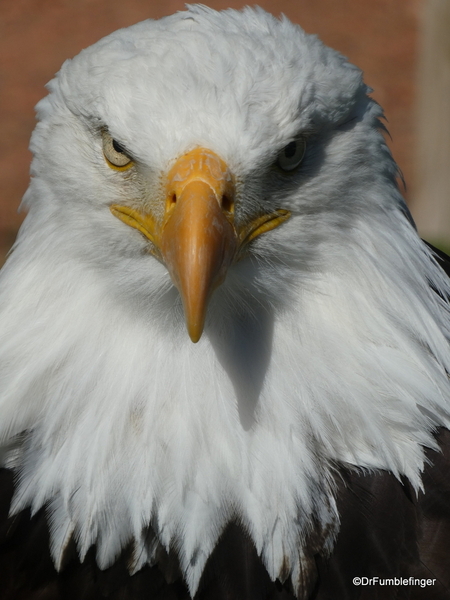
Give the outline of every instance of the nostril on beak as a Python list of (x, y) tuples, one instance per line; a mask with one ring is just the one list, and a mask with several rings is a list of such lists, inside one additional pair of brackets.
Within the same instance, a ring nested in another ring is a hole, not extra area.
[(222, 209), (227, 212), (232, 213), (234, 212), (234, 203), (232, 199), (227, 195), (224, 194), (222, 197), (221, 204)]
[(172, 207), (173, 209), (177, 201), (177, 196), (175, 192), (167, 197), (166, 204), (166, 214)]

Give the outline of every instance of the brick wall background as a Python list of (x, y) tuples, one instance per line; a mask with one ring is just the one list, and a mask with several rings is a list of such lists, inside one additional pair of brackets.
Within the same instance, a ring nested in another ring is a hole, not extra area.
[(417, 93), (417, 109), (415, 177), (414, 194), (412, 198), (412, 207), (422, 235), (450, 254), (450, 0), (427, 0), (422, 13), (419, 43)]
[[(34, 106), (45, 93), (44, 87), (65, 60), (108, 33), (146, 18), (157, 18), (184, 8), (182, 0), (81, 0), (19, 0), (0, 0), (0, 221), (0, 263), (13, 241), (24, 215), (17, 212), (21, 198), (28, 184), (28, 173), (31, 156), (27, 148), (30, 135), (34, 127)], [(365, 71), (365, 80), (374, 90), (373, 97), (384, 107), (392, 140), (389, 144), (407, 182), (406, 199), (412, 201), (415, 183), (414, 168), (416, 138), (415, 121), (417, 115), (415, 105), (419, 44), (424, 0), (259, 0), (258, 4), (277, 15), (282, 12), (309, 32), (318, 34), (325, 43), (340, 51)], [(245, 3), (232, 0), (204, 0), (208, 5), (216, 9), (239, 8)]]

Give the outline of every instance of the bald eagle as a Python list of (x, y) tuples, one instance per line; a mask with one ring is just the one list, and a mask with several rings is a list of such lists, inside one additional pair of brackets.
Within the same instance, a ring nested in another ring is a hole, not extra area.
[(257, 7), (219, 12), (197, 5), (158, 21), (148, 20), (109, 35), (64, 64), (36, 109), (39, 121), (32, 137), (32, 180), (22, 203), (29, 212), (0, 277), (0, 447), (2, 463), (0, 595), (1, 599), (150, 599), (243, 600), (450, 599), (450, 381), (450, 284), (441, 258), (420, 239), (397, 186), (398, 169), (383, 138), (382, 109), (371, 98), (358, 68), (284, 17), (278, 20)]

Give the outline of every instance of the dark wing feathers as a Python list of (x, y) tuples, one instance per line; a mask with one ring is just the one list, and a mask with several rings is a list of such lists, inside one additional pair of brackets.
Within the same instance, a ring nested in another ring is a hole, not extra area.
[[(420, 564), (420, 576), (437, 578), (441, 585), (435, 586), (427, 598), (431, 600), (442, 600), (450, 598), (450, 431), (442, 429), (439, 436), (440, 445), (442, 452), (428, 451), (428, 457), (432, 463), (432, 467), (426, 468), (423, 479), (425, 493), (420, 494), (419, 501), (421, 520), (421, 529), (419, 542)], [(441, 596), (438, 592), (442, 589)], [(433, 590), (435, 595), (430, 594)]]
[[(429, 463), (425, 468), (423, 479), (425, 492), (420, 492), (417, 497), (407, 480), (400, 482), (391, 474), (386, 472), (364, 475), (355, 471), (343, 471), (338, 493), (338, 506), (341, 517), (341, 527), (333, 554), (329, 560), (318, 559), (320, 586), (313, 600), (450, 600), (450, 432), (442, 428), (437, 437), (442, 453), (427, 451)], [(360, 577), (437, 579), (433, 586), (353, 586), (352, 577)]]

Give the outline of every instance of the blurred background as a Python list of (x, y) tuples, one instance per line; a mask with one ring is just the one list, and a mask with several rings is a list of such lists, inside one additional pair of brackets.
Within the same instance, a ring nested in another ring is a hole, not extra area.
[[(327, 44), (340, 51), (364, 71), (366, 83), (374, 89), (373, 96), (384, 108), (391, 137), (388, 142), (406, 180), (405, 196), (422, 236), (445, 251), (450, 252), (450, 0), (257, 0), (257, 4), (276, 15), (283, 13), (310, 33), (316, 33)], [(34, 106), (46, 92), (44, 86), (56, 73), (63, 61), (114, 30), (147, 18), (158, 18), (185, 8), (181, 0), (0, 0), (0, 266), (13, 242), (24, 215), (17, 210), (28, 184), (31, 155), (28, 150), (29, 137), (35, 125)], [(214, 9), (241, 8), (246, 0), (205, 0)]]

